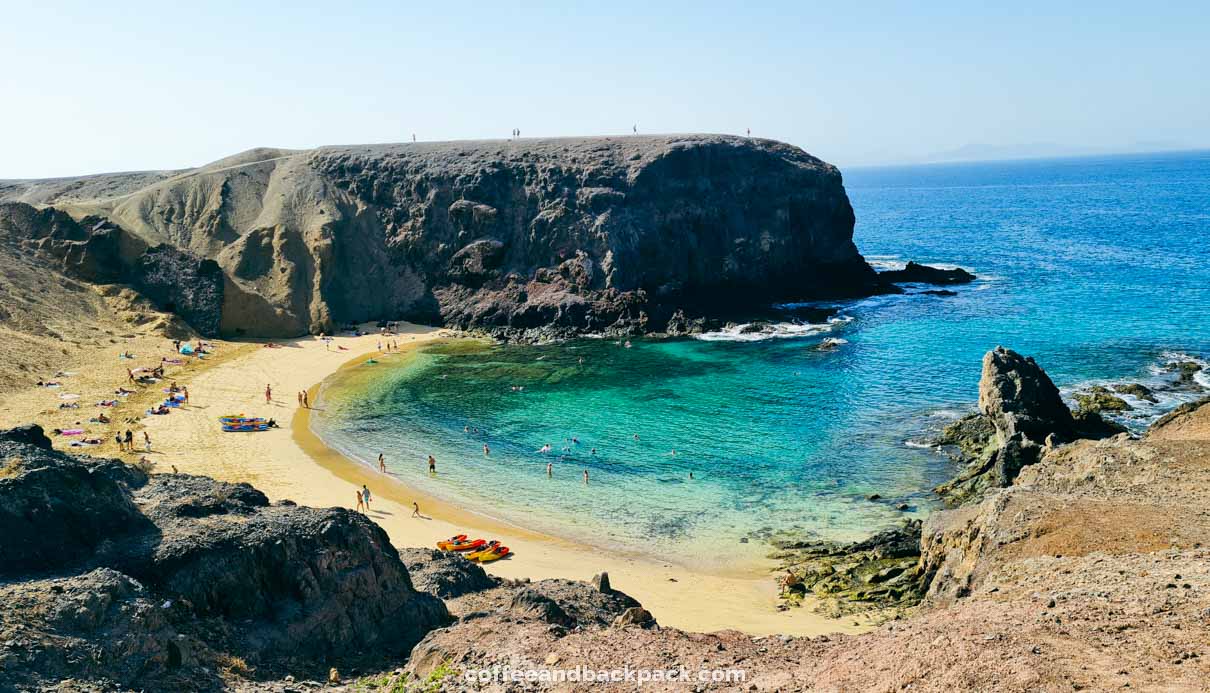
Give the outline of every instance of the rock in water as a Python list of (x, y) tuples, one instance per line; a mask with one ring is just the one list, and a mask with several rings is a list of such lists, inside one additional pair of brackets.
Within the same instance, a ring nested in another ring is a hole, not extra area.
[(1074, 420), (1054, 383), (1032, 358), (1022, 356), (1014, 351), (998, 346), (984, 356), (981, 380), (979, 386), (979, 407), (982, 413), (991, 419), (1001, 440), (1006, 440), (1019, 433), (1034, 441), (1041, 442), (1051, 433), (1069, 439), (1074, 429)]
[[(196, 328), (210, 332), (219, 300), (221, 333), (278, 336), (324, 331), (349, 322), (403, 318), (527, 339), (590, 333), (691, 332), (712, 313), (764, 307), (777, 300), (861, 295), (891, 290), (862, 259), (852, 241), (854, 215), (837, 169), (794, 146), (771, 141), (712, 134), (330, 147), (306, 151), (254, 150), (175, 177), (117, 175), (108, 177), (113, 198), (98, 197), (98, 176), (80, 180), (74, 188), (59, 181), (24, 182), (9, 196), (65, 205), (122, 229), (120, 242), (113, 246), (126, 270), (147, 275), (147, 291), (168, 289), (156, 268), (173, 266), (172, 250), (220, 265), (223, 281), (220, 294), (208, 264), (188, 265), (206, 284), (156, 299), (190, 313)], [(34, 236), (71, 223), (48, 212), (27, 224)], [(86, 242), (91, 236), (74, 229), (59, 245)], [(163, 249), (140, 260), (136, 256), (146, 249)], [(22, 215), (39, 215), (25, 204)]]
[[(975, 275), (961, 268), (947, 269), (933, 267), (909, 261), (904, 269), (883, 271), (878, 274), (880, 280), (893, 283), (959, 284), (972, 282), (976, 279)], [(953, 295), (953, 292), (929, 292), (941, 295)]]
[(1054, 383), (1034, 360), (999, 346), (984, 356), (979, 391), (979, 415), (965, 418), (947, 428), (940, 440), (958, 445), (968, 463), (958, 476), (935, 489), (952, 505), (959, 505), (978, 498), (986, 488), (1009, 486), (1023, 468), (1038, 461), (1046, 448), (1081, 437), (1107, 437), (1124, 429), (1104, 420), (1096, 412), (1081, 412), (1078, 420), (1067, 407)]

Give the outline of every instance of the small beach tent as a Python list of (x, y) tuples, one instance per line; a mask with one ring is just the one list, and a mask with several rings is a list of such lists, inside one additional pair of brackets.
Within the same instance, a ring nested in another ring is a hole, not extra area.
[(194, 354), (195, 352), (194, 348), (188, 343), (183, 343), (180, 348), (179, 351), (181, 354), (190, 355)]

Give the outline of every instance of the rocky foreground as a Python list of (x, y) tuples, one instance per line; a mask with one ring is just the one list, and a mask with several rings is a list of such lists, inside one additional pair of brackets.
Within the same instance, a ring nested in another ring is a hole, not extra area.
[(862, 295), (891, 290), (891, 280), (879, 280), (852, 243), (854, 216), (837, 169), (794, 146), (772, 141), (716, 135), (671, 135), (329, 147), (305, 151), (255, 150), (196, 169), (36, 181), (0, 181), (0, 230), (86, 278), (130, 284), (207, 335), (291, 336), (331, 331), (348, 323), (395, 318), (480, 331), (503, 337), (537, 339), (582, 334), (684, 333), (702, 329), (702, 321), (764, 310), (772, 301)]
[[(514, 669), (630, 669), (743, 670), (744, 681), (709, 687), (721, 690), (1201, 690), (1210, 675), (1210, 399), (1187, 405), (1156, 423), (1142, 439), (1118, 432), (1096, 441), (1079, 437), (1080, 418), (1055, 408), (1053, 386), (1037, 364), (1006, 349), (986, 357), (980, 402), (985, 423), (965, 426), (975, 433), (964, 502), (919, 524), (834, 553), (803, 545), (794, 568), (823, 604), (891, 602), (900, 606), (873, 634), (811, 638), (757, 637), (731, 632), (696, 634), (661, 627), (641, 605), (600, 576), (592, 584), (558, 580), (502, 582), (463, 558), (425, 549), (394, 549), (381, 529), (355, 512), (272, 503), (250, 486), (179, 474), (150, 475), (116, 461), (69, 456), (52, 450), (36, 426), (0, 433), (0, 690), (35, 690), (58, 685), (68, 690), (304, 690), (328, 685), (367, 690), (589, 690), (592, 685), (535, 682), (511, 687), (466, 675), (502, 666)], [(647, 684), (647, 690), (691, 690), (702, 685)]]

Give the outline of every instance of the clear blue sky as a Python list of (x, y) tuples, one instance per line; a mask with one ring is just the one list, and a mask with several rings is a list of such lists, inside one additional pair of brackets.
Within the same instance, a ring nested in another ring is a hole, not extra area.
[(70, 2), (7, 3), (0, 28), (0, 178), (53, 176), (102, 171), (195, 166), (257, 145), (296, 148), (348, 143), (498, 137), (517, 127), (526, 136), (625, 133), (637, 122), (640, 132), (751, 132), (794, 143), (841, 166), (914, 161), (968, 145), (1116, 150), (1210, 146), (1210, 2), (999, 3), (998, 9), (960, 1), (890, 4), (771, 2), (748, 8), (737, 2), (478, 3), (302, 2)]

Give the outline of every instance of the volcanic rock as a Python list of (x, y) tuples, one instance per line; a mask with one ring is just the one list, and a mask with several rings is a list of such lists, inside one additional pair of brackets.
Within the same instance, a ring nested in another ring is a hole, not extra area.
[(885, 282), (896, 283), (956, 284), (970, 283), (976, 279), (975, 275), (961, 268), (947, 269), (933, 267), (909, 261), (904, 269), (896, 270), (887, 270), (878, 273), (879, 279)]

